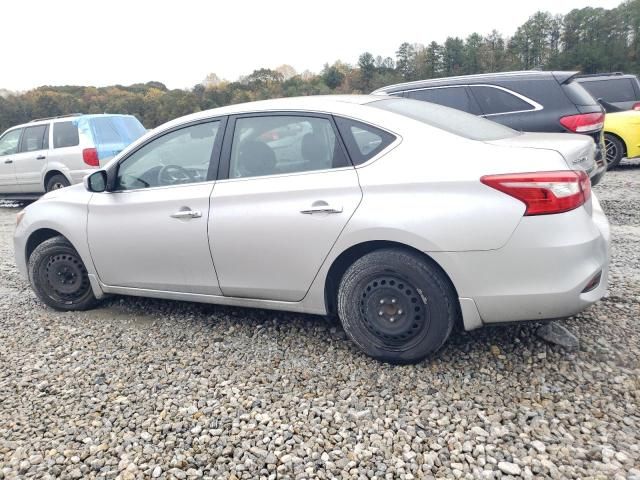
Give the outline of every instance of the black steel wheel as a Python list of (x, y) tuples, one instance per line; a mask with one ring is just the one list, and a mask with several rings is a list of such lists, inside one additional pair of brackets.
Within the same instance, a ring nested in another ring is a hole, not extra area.
[(385, 249), (372, 252), (355, 261), (346, 271), (340, 283), (338, 295), (338, 313), (346, 333), (363, 351), (374, 358), (392, 363), (414, 363), (437, 351), (446, 341), (459, 314), (459, 306), (455, 292), (449, 280), (438, 266), (417, 254), (400, 249)]
[(416, 287), (412, 285), (410, 281), (396, 275), (383, 274), (374, 276), (362, 290), (360, 304), (360, 310), (366, 328), (391, 350), (405, 349), (419, 340), (422, 333), (428, 328), (429, 312), (425, 305), (420, 298)]
[(96, 303), (96, 299), (91, 288), (87, 271), (80, 257), (71, 244), (62, 237), (54, 237), (43, 242), (35, 248), (29, 259), (29, 275), (32, 286), (36, 294), (45, 303), (56, 310), (83, 310), (93, 307)]

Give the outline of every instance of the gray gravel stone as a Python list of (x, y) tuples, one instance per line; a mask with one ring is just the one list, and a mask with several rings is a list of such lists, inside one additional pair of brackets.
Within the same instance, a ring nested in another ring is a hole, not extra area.
[(93, 312), (59, 313), (43, 307), (14, 268), (11, 237), (18, 208), (0, 207), (0, 480), (19, 478), (206, 478), (210, 479), (411, 478), (505, 479), (510, 477), (568, 479), (640, 479), (640, 419), (638, 406), (640, 369), (640, 162), (632, 162), (609, 174), (595, 189), (612, 223), (612, 256), (608, 297), (580, 314), (559, 322), (579, 338), (581, 346), (572, 352), (536, 337), (537, 323), (455, 333), (437, 356), (415, 366), (393, 367), (366, 358), (346, 339), (337, 321), (297, 314), (113, 296)]

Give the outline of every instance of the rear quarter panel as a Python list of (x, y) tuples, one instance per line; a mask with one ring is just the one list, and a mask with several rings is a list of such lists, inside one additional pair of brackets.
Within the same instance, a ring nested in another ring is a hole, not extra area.
[(558, 121), (562, 116), (571, 115), (579, 113), (577, 109), (564, 93), (559, 83), (552, 76), (545, 77), (521, 79), (516, 77), (492, 81), (492, 83), (514, 91), (535, 101), (543, 106), (542, 110), (504, 115), (496, 115), (489, 118), (493, 121), (498, 122), (519, 130), (534, 132), (562, 132), (566, 131)]

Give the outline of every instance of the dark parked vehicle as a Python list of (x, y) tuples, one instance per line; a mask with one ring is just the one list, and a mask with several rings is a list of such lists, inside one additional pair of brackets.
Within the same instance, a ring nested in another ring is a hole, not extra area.
[(596, 164), (587, 170), (594, 185), (598, 183), (606, 171), (603, 140), (604, 111), (601, 106), (576, 80), (578, 72), (544, 71), (523, 71), (472, 75), (424, 80), (392, 85), (377, 90), (372, 94), (400, 96), (440, 104), (482, 116), (520, 131), (541, 132), (566, 132), (586, 134), (592, 137), (597, 147)]
[(621, 110), (640, 110), (640, 83), (637, 76), (620, 72), (608, 73), (584, 75), (579, 75), (574, 79), (581, 84), (596, 100), (600, 99), (616, 107)]

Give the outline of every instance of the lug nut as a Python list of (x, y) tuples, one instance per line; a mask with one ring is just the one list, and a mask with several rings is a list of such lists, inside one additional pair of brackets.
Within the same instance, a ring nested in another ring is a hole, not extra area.
[(391, 303), (395, 304), (396, 303), (396, 299), (394, 298), (392, 298), (391, 301)]
[(381, 299), (379, 303), (382, 304), (384, 304), (384, 299)]
[(384, 313), (381, 309), (378, 313), (379, 316), (383, 316)]
[(395, 320), (394, 316), (393, 318), (392, 316), (389, 320), (390, 322), (394, 322)]
[(404, 312), (403, 311), (402, 309), (399, 309), (397, 313), (400, 315)]

